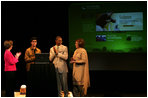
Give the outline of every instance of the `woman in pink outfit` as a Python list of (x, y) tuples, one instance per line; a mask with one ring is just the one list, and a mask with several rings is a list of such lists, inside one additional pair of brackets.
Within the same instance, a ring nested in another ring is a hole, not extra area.
[(9, 97), (14, 97), (14, 87), (15, 83), (14, 85), (15, 81), (15, 76), (16, 68), (16, 64), (18, 61), (18, 59), (21, 54), (21, 52), (16, 53), (15, 57), (12, 55), (11, 50), (13, 46), (13, 41), (9, 40), (7, 40), (4, 42), (4, 46), (6, 50), (5, 51), (4, 56), (5, 66), (4, 70), (6, 74), (6, 96)]

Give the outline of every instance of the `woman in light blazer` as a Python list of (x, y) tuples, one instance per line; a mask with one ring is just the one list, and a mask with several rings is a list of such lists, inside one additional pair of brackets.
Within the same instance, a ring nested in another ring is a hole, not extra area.
[(83, 39), (79, 39), (75, 41), (75, 45), (76, 49), (74, 52), (73, 57), (71, 59), (70, 63), (73, 63), (73, 95), (76, 97), (82, 97), (86, 95), (87, 95), (87, 89), (90, 85), (89, 72), (89, 68), (88, 59), (87, 52), (84, 48), (84, 41)]

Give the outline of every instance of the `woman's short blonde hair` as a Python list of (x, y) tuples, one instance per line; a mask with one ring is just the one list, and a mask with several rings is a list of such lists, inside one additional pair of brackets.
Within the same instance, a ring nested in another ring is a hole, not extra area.
[(13, 41), (11, 40), (5, 40), (4, 42), (4, 46), (7, 50), (8, 49), (12, 46), (13, 46)]

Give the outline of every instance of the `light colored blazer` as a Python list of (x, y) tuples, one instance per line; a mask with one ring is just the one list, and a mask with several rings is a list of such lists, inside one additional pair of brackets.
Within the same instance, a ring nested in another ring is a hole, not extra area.
[(58, 51), (58, 54), (56, 55), (53, 49), (53, 48), (54, 47), (50, 48), (50, 52), (49, 59), (51, 61), (53, 61), (53, 63), (56, 69), (57, 67), (60, 74), (61, 73), (68, 72), (67, 64), (66, 61), (68, 58), (68, 50), (66, 46), (62, 45), (59, 46), (55, 45), (55, 47)]

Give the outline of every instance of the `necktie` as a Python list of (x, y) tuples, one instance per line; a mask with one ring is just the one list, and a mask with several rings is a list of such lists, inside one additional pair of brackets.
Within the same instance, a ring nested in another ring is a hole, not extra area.
[(57, 46), (57, 52), (59, 50), (59, 46)]

